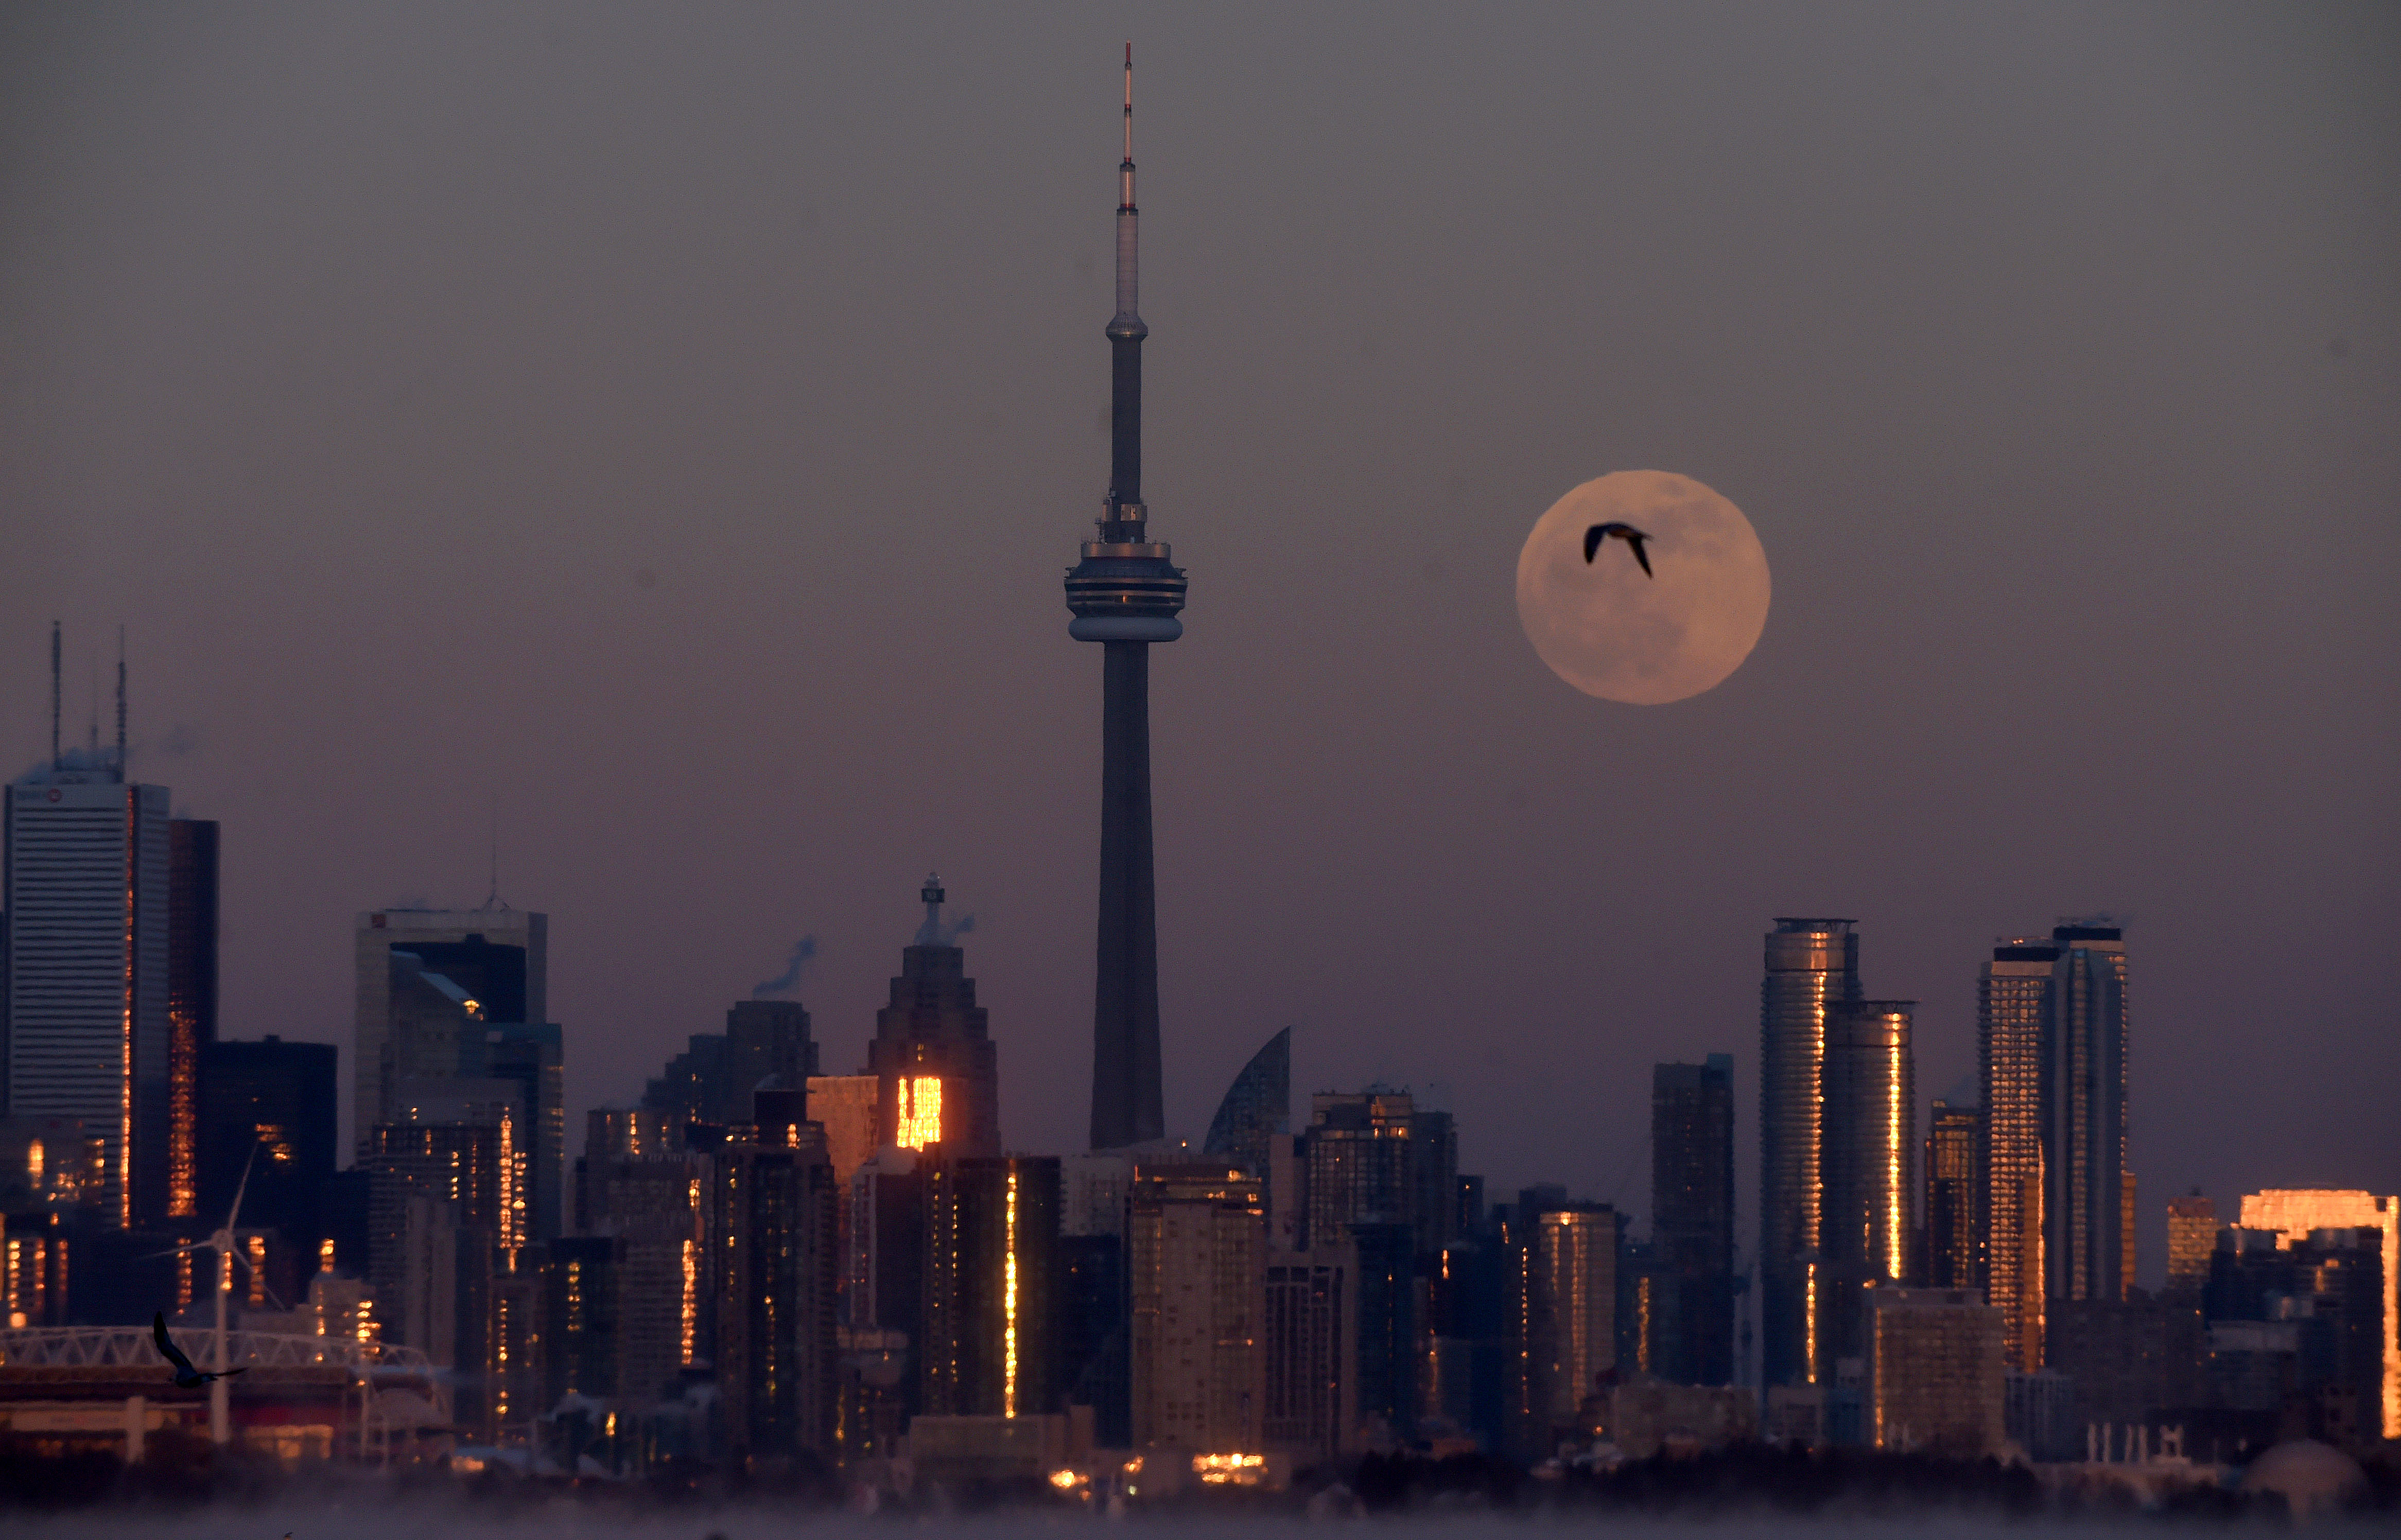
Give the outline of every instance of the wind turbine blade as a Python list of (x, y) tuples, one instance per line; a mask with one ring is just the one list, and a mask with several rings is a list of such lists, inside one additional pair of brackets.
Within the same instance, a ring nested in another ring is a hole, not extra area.
[(246, 1190), (247, 1180), (253, 1167), (259, 1146), (257, 1140), (254, 1139), (228, 1218), (226, 1230), (229, 1233), (236, 1228), (240, 1211)]

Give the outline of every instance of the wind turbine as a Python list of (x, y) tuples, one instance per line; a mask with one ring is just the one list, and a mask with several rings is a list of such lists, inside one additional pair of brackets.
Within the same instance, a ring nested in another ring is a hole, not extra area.
[(255, 1265), (235, 1246), (235, 1229), (258, 1147), (254, 1140), (225, 1224), (206, 1239), (180, 1246), (157, 1256), (186, 1255), (202, 1250), (215, 1251), (217, 1278), (212, 1369), (218, 1374), (210, 1383), (210, 1436), (213, 1443), (222, 1445), (230, 1441), (228, 1382), (224, 1376), (226, 1366), (226, 1303), (232, 1283), (232, 1264), (237, 1261), (254, 1273)]

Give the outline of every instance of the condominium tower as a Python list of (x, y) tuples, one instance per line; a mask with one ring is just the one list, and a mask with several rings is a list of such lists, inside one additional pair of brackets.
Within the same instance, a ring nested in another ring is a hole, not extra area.
[(1823, 1139), (1821, 1076), (1829, 1026), (1836, 1007), (1860, 998), (1858, 940), (1849, 919), (1778, 918), (1765, 938), (1765, 966), (1762, 993), (1762, 1156), (1760, 1273), (1762, 1284), (1763, 1373), (1765, 1385), (1821, 1383), (1828, 1372), (1810, 1304), (1811, 1277), (1820, 1251)]

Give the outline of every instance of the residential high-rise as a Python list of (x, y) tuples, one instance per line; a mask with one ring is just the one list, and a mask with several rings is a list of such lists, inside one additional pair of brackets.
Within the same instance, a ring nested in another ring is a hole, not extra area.
[(1138, 225), (1132, 150), (1132, 63), (1129, 45), (1125, 67), (1124, 146), (1117, 222), (1117, 309), (1106, 329), (1112, 350), (1112, 474), (1095, 539), (1082, 543), (1080, 562), (1065, 579), (1071, 637), (1104, 646), (1104, 752), (1091, 1148), (1120, 1149), (1163, 1138), (1149, 763), (1147, 647), (1179, 638), (1187, 578), (1170, 562), (1170, 546), (1151, 539), (1141, 488), (1141, 345), (1148, 331), (1138, 311)]
[(166, 787), (123, 782), (121, 712), (119, 751), (62, 755), (7, 788), (5, 843), (6, 958), (0, 961), (0, 1026), (7, 1113), (17, 1118), (74, 1120), (103, 1147), (103, 1179), (89, 1196), (109, 1223), (126, 1227), (164, 1219), (172, 1206), (170, 792)]
[(1600, 1388), (1599, 1377), (1615, 1367), (1617, 1275), (1623, 1218), (1607, 1206), (1578, 1203), (1543, 1210), (1524, 1218), (1523, 1260), (1516, 1322), (1520, 1386), (1513, 1398), (1523, 1411), (1516, 1439), (1521, 1455), (1539, 1458), (1549, 1454), (1561, 1433), (1575, 1426), (1585, 1398)]
[(2195, 1190), (2190, 1195), (2169, 1198), (2166, 1209), (2167, 1241), (2166, 1291), (2171, 1294), (2196, 1295), (2206, 1286), (2219, 1226), (2214, 1202)]
[(1202, 1144), (1203, 1158), (1225, 1160), (1250, 1175), (1265, 1177), (1271, 1137), (1290, 1132), (1290, 1027), (1279, 1030), (1249, 1060), (1223, 1097)]
[(354, 930), (355, 1019), (353, 1111), (358, 1146), (364, 1152), (375, 1125), (395, 1120), (393, 1094), (398, 1081), (484, 1075), (483, 1045), (493, 1024), (547, 1022), (547, 916), (497, 906), (469, 910), (392, 909), (359, 913)]
[(1266, 1397), (1263, 1326), (1267, 1237), (1266, 1193), (1264, 1183), (1220, 1162), (1144, 1165), (1133, 1186), (1128, 1240), (1132, 1336), (1131, 1376), (1132, 1433), (1134, 1448), (1166, 1445), (1200, 1451), (1257, 1451), (1261, 1447)]
[(199, 1178), (198, 1148), (201, 1059), (216, 1037), (218, 985), (219, 825), (213, 821), (172, 819), (169, 825), (168, 1133), (169, 1165), (166, 1216), (187, 1218), (196, 1212)]
[(964, 973), (964, 949), (950, 943), (940, 915), (945, 893), (938, 878), (929, 876), (920, 894), (927, 914), (913, 944), (903, 949), (903, 974), (891, 980), (888, 1003), (877, 1013), (876, 1032), (869, 1050), (869, 1070), (879, 1081), (876, 1125), (880, 1138), (905, 1149), (921, 1149), (939, 1141), (955, 1157), (1000, 1154), (996, 1046), (990, 1039), (987, 1010), (976, 1003), (975, 981)]
[(1664, 1064), (1654, 1066), (1652, 1119), (1653, 1262), (1662, 1297), (1649, 1302), (1658, 1327), (1642, 1339), (1657, 1344), (1649, 1371), (1674, 1383), (1725, 1384), (1733, 1381), (1735, 1174), (1733, 1060), (1731, 1055), (1712, 1054), (1701, 1065)]
[(1372, 1086), (1362, 1093), (1321, 1093), (1312, 1097), (1310, 1124), (1304, 1138), (1307, 1245), (1338, 1244), (1349, 1238), (1349, 1226), (1363, 1222), (1393, 1222), (1416, 1226), (1420, 1186), (1417, 1148), (1411, 1138), (1417, 1111), (1409, 1094)]
[(1762, 995), (1762, 1159), (1760, 1268), (1763, 1372), (1766, 1386), (1822, 1383), (1829, 1372), (1815, 1330), (1811, 1277), (1819, 1252), (1822, 1179), (1821, 1071), (1828, 1028), (1834, 1007), (1860, 998), (1858, 938), (1848, 919), (1779, 917), (1766, 938)]
[(1970, 1459), (1998, 1454), (2005, 1438), (2005, 1385), (2000, 1314), (1969, 1289), (1940, 1290), (1878, 1287), (1869, 1289), (1869, 1437), (1877, 1449), (1935, 1451)]
[(2126, 953), (2118, 926), (2071, 920), (2055, 926), (2049, 939), (2017, 939), (1996, 947), (1979, 981), (1979, 1031), (1984, 1120), (1981, 1155), (1986, 1230), (1985, 1262), (1988, 1299), (2003, 1311), (2010, 1366), (2028, 1373), (2046, 1363), (2042, 1336), (2046, 1310), (2054, 1302), (2123, 1299), (2133, 1276), (2133, 1178), (2126, 1168), (2128, 1022)]
[(1822, 1068), (1821, 1255), (1828, 1263), (1859, 1283), (1897, 1284), (1910, 1282), (1915, 1238), (1913, 1211), (1916, 1154), (1914, 1083), (1911, 1036), (1913, 1002), (1857, 1001), (1837, 1008), (1830, 1018)]
[(789, 1459), (805, 1451), (824, 1456), (832, 1453), (837, 1405), (835, 1300), (840, 1261), (835, 1253), (837, 1196), (820, 1130), (803, 1123), (798, 1145), (741, 1140), (725, 1145), (717, 1159), (716, 1205), (708, 1226), (723, 1254), (718, 1270), (717, 1373), (729, 1442), (745, 1462)]
[(524, 1112), (527, 1219), (524, 1233), (528, 1241), (549, 1240), (561, 1234), (567, 1207), (563, 1094), (563, 1040), (558, 1024), (504, 1022), (487, 1028), (481, 1074), (517, 1084)]
[(1983, 1111), (1976, 1106), (1956, 1106), (1940, 1098), (1933, 1103), (1925, 1149), (1924, 1282), (1932, 1288), (1983, 1288), (1977, 1159)]
[(1265, 1277), (1263, 1304), (1266, 1399), (1262, 1436), (1269, 1447), (1291, 1452), (1296, 1464), (1329, 1462), (1351, 1451), (1358, 1419), (1358, 1297), (1356, 1249), (1346, 1240), (1302, 1250), (1271, 1253)]
[(920, 1411), (927, 1416), (1018, 1416), (1056, 1411), (1057, 1336), (1052, 1285), (1058, 1274), (1061, 1181), (1057, 1157), (955, 1157), (938, 1148), (920, 1166), (926, 1180), (926, 1247), (924, 1277), (924, 1340), (919, 1358)]
[(2312, 1231), (2346, 1229), (2377, 1232), (2371, 1247), (2380, 1255), (2381, 1329), (2381, 1426), (2384, 1438), (2401, 1438), (2401, 1196), (2372, 1194), (2363, 1191), (2327, 1190), (2268, 1190), (2243, 1197), (2240, 1224), (2246, 1229), (2273, 1232), (2277, 1248), (2285, 1251), (2309, 1239)]

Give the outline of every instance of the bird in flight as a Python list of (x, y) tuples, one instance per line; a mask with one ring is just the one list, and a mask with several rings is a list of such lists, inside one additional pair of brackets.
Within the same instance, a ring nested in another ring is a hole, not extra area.
[(1645, 549), (1646, 534), (1624, 523), (1612, 522), (1590, 526), (1584, 537), (1584, 552), (1586, 564), (1592, 563), (1598, 551), (1604, 541), (1612, 537), (1626, 540), (1647, 578), (1654, 576)]
[(154, 1338), (160, 1352), (175, 1368), (173, 1382), (179, 1388), (199, 1388), (213, 1381), (233, 1376), (244, 1371), (246, 1365), (217, 1372), (201, 1371), (196, 1369), (185, 1356), (171, 1340), (161, 1312), (154, 1315)]

